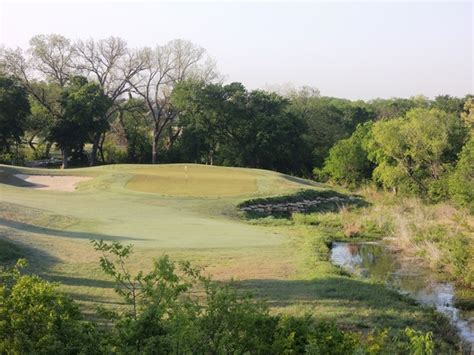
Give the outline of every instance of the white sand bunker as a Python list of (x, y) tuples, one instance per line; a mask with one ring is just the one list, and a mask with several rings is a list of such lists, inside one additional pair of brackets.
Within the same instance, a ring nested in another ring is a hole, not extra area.
[(43, 190), (50, 190), (72, 192), (76, 189), (77, 185), (82, 182), (91, 180), (91, 177), (69, 176), (38, 175), (19, 174), (15, 174), (15, 177), (19, 178), (33, 185), (26, 188), (31, 188)]

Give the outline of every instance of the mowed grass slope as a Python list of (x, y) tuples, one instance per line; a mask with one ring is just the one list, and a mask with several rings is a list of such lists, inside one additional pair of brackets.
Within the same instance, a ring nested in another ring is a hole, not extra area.
[[(224, 168), (194, 165), (164, 165), (158, 166), (117, 165), (113, 166), (67, 170), (31, 169), (0, 166), (0, 239), (10, 243), (16, 255), (24, 255), (31, 261), (32, 269), (62, 283), (65, 290), (84, 302), (116, 302), (110, 283), (106, 282), (98, 267), (98, 257), (90, 244), (90, 239), (122, 242), (126, 244), (134, 244), (136, 252), (132, 263), (135, 270), (146, 269), (154, 258), (165, 253), (180, 259), (188, 259), (199, 265), (212, 269), (222, 278), (240, 277), (255, 268), (248, 276), (287, 277), (295, 272), (292, 239), (277, 231), (244, 223), (237, 216), (236, 204), (248, 198), (288, 192), (309, 186), (277, 173), (253, 169)], [(19, 174), (90, 176), (93, 180), (81, 183), (75, 192), (62, 192), (31, 189), (14, 175)], [(186, 172), (188, 180), (187, 194), (181, 187)], [(263, 268), (258, 266), (262, 261), (266, 264)]]
[[(303, 185), (285, 179), (278, 174), (257, 170), (241, 169), (188, 165), (186, 171), (184, 165), (167, 165), (154, 167), (124, 166), (71, 170), (66, 173), (73, 175), (86, 175), (96, 177), (92, 181), (81, 183), (79, 189), (73, 193), (52, 191), (40, 191), (8, 184), (17, 172), (33, 174), (56, 174), (58, 171), (2, 168), (5, 184), (0, 184), (0, 194), (4, 210), (8, 210), (8, 204), (18, 206), (16, 214), (21, 216), (22, 230), (48, 232), (45, 228), (58, 229), (54, 224), (47, 221), (49, 215), (53, 223), (60, 215), (76, 221), (53, 232), (65, 238), (118, 240), (146, 247), (179, 248), (214, 248), (276, 245), (283, 242), (284, 238), (265, 229), (247, 225), (224, 214), (235, 215), (235, 204), (243, 198), (261, 194), (277, 193), (299, 188)], [(38, 210), (46, 214), (41, 225), (35, 222), (29, 223), (28, 214), (38, 214)], [(16, 221), (11, 214), (8, 222)]]
[[(119, 165), (63, 171), (57, 170), (14, 168), (0, 165), (0, 242), (6, 253), (0, 253), (0, 263), (19, 256), (26, 256), (31, 264), (31, 270), (60, 283), (62, 288), (82, 304), (86, 313), (96, 303), (116, 305), (119, 300), (114, 293), (112, 282), (103, 275), (98, 264), (99, 257), (90, 244), (91, 239), (113, 240), (135, 245), (135, 252), (130, 261), (132, 271), (145, 270), (150, 267), (152, 260), (162, 254), (169, 254), (173, 259), (190, 261), (218, 280), (227, 281), (235, 278), (237, 286), (247, 289), (268, 300), (274, 311), (297, 314), (310, 313), (317, 317), (335, 321), (344, 326), (365, 331), (371, 327), (403, 329), (406, 325), (425, 330), (432, 330), (441, 338), (449, 338), (450, 330), (434, 311), (420, 307), (413, 302), (382, 286), (350, 277), (328, 262), (326, 249), (316, 227), (308, 230), (282, 226), (269, 226), (246, 223), (239, 218), (236, 206), (245, 199), (291, 193), (303, 188), (323, 189), (327, 187), (309, 181), (263, 170), (175, 164), (158, 166), (140, 165)], [(81, 183), (75, 192), (41, 191), (26, 187), (13, 176), (18, 173), (27, 174), (51, 174), (94, 177), (89, 181)]]

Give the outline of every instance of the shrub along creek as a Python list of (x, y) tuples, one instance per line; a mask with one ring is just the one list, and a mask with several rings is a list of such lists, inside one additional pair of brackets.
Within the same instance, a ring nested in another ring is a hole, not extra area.
[(454, 283), (439, 281), (431, 273), (424, 269), (414, 265), (405, 263), (401, 264), (382, 243), (365, 243), (333, 242), (331, 248), (331, 261), (352, 273), (386, 283), (389, 287), (397, 289), (402, 293), (407, 294), (422, 304), (433, 306), (440, 312), (448, 316), (457, 329), (462, 339), (472, 346), (474, 342), (474, 323), (467, 313), (457, 307), (455, 300), (455, 288)]

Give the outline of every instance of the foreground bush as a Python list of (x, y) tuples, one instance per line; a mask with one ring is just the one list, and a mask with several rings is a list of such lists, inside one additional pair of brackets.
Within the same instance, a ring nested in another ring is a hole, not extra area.
[(249, 294), (241, 294), (227, 285), (222, 286), (203, 276), (199, 270), (193, 268), (187, 263), (175, 264), (166, 255), (156, 260), (150, 273), (131, 275), (126, 269), (126, 261), (132, 251), (130, 246), (123, 246), (118, 243), (107, 244), (103, 242), (95, 242), (95, 249), (103, 253), (101, 264), (104, 271), (115, 279), (117, 286), (116, 290), (128, 304), (127, 309), (117, 312), (107, 312), (114, 325), (110, 331), (106, 349), (119, 349), (127, 353), (189, 353), (228, 354), (257, 353), (261, 354), (304, 353), (309, 348), (332, 349), (334, 354), (344, 354), (353, 352), (360, 342), (354, 334), (345, 332), (333, 326), (317, 322), (312, 317), (292, 318), (270, 315), (265, 304), (254, 300)]
[(33, 275), (21, 275), (21, 270), (26, 264), (25, 260), (20, 260), (15, 267), (1, 275), (0, 284), (0, 353), (18, 354), (49, 353), (64, 354), (85, 351), (93, 344), (94, 328), (90, 325), (81, 322), (81, 316), (78, 306), (67, 296), (57, 291), (57, 285), (51, 284)]
[(388, 339), (387, 331), (373, 332), (364, 339), (357, 333), (342, 330), (332, 323), (320, 322), (309, 316), (297, 317), (271, 315), (265, 303), (257, 302), (248, 294), (240, 294), (227, 285), (222, 286), (206, 277), (187, 263), (175, 264), (166, 255), (156, 260), (150, 272), (133, 275), (128, 271), (126, 262), (132, 251), (132, 247), (114, 243), (94, 242), (95, 249), (103, 253), (100, 261), (102, 269), (115, 280), (117, 292), (127, 304), (124, 308), (102, 309), (97, 314), (110, 320), (109, 325), (103, 328), (81, 319), (78, 307), (70, 298), (57, 290), (57, 285), (46, 282), (37, 276), (22, 274), (21, 270), (27, 262), (21, 260), (12, 268), (3, 273), (0, 278), (0, 353), (11, 354), (35, 353), (40, 354), (175, 354), (183, 353), (214, 354), (358, 354), (401, 353), (431, 354), (433, 349), (432, 336), (408, 329), (402, 342), (397, 338)]

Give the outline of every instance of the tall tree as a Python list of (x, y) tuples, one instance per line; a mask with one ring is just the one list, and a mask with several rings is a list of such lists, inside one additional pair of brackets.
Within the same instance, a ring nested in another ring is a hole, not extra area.
[(370, 177), (373, 169), (373, 164), (369, 161), (364, 142), (372, 126), (372, 121), (358, 126), (353, 134), (348, 138), (340, 140), (330, 149), (328, 158), (325, 161), (323, 170), (315, 169), (315, 176), (320, 170), (324, 175), (328, 175), (334, 181), (352, 187), (357, 186)]
[(30, 110), (27, 94), (23, 87), (13, 80), (4, 76), (0, 76), (0, 152), (9, 150), (12, 143), (20, 141), (20, 138), (23, 134), (26, 126), (27, 120)]
[(182, 126), (183, 132), (179, 142), (189, 158), (194, 161), (260, 168), (272, 169), (284, 172), (303, 173), (303, 145), (301, 141), (301, 137), (306, 127), (302, 119), (288, 110), (288, 100), (277, 94), (260, 91), (248, 92), (241, 83), (232, 83), (224, 86), (218, 84), (204, 85), (199, 82), (188, 82), (177, 86), (173, 94), (173, 103), (181, 112), (179, 122)]
[[(40, 35), (32, 38), (30, 42), (30, 49), (25, 53), (20, 49), (13, 50), (7, 49), (2, 50), (0, 58), (0, 66), (18, 80), (23, 86), (34, 102), (32, 105), (34, 114), (33, 118), (38, 116), (44, 118), (47, 116), (47, 121), (65, 120), (64, 111), (60, 101), (62, 91), (66, 85), (69, 77), (73, 74), (74, 70), (73, 65), (73, 49), (69, 40), (62, 36), (58, 35)], [(31, 121), (29, 126), (36, 126)]]
[(102, 118), (110, 105), (110, 99), (103, 92), (100, 86), (94, 83), (89, 83), (86, 78), (75, 76), (70, 79), (69, 84), (62, 93), (60, 102), (62, 107), (63, 113), (59, 119), (55, 120), (49, 134), (49, 138), (58, 144), (62, 152), (63, 158), (63, 168), (67, 168), (69, 155), (72, 150), (82, 152), (84, 145), (90, 136), (103, 131), (104, 122)]
[(350, 136), (357, 125), (366, 121), (374, 119), (374, 113), (363, 103), (329, 97), (321, 97), (318, 95), (308, 95), (308, 92), (301, 91), (291, 96), (290, 107), (291, 112), (305, 121), (307, 129), (303, 137), (303, 143), (308, 147), (305, 160), (307, 161), (307, 170), (311, 171), (313, 167), (322, 167), (324, 161), (328, 156), (330, 148), (339, 140)]
[(74, 67), (73, 63), (74, 59), (74, 50), (70, 40), (60, 35), (54, 34), (50, 35), (38, 35), (33, 37), (30, 41), (30, 49), (31, 57), (30, 61), (33, 68), (43, 74), (48, 81), (57, 83), (59, 86), (63, 87), (67, 84), (68, 79), (73, 73)]
[(92, 166), (96, 164), (98, 148), (112, 120), (119, 112), (127, 107), (119, 104), (123, 101), (123, 97), (129, 90), (129, 81), (143, 68), (144, 62), (140, 59), (144, 59), (127, 48), (127, 44), (123, 39), (115, 37), (110, 37), (96, 41), (92, 39), (85, 41), (78, 41), (74, 44), (74, 48), (76, 56), (74, 64), (75, 69), (88, 78), (97, 82), (109, 99), (110, 106), (106, 111), (103, 117), (100, 118), (102, 129), (94, 131), (94, 136), (90, 138), (92, 145), (92, 150), (90, 156), (90, 165)]
[(431, 107), (439, 109), (444, 111), (450, 113), (460, 114), (463, 109), (465, 99), (461, 98), (453, 97), (449, 95), (440, 95), (434, 98), (436, 99), (432, 102)]
[(215, 73), (211, 64), (205, 61), (205, 50), (188, 41), (174, 40), (163, 46), (158, 46), (154, 49), (146, 48), (139, 51), (140, 60), (144, 63), (142, 69), (135, 75), (128, 79), (134, 93), (139, 96), (145, 101), (152, 128), (152, 162), (156, 164), (158, 157), (159, 142), (167, 128), (175, 121), (178, 112), (171, 102), (171, 95), (174, 87), (179, 83), (190, 78), (200, 78), (204, 80), (209, 80), (215, 78)]
[(464, 141), (466, 134), (466, 130), (460, 119), (456, 116), (437, 109), (422, 109), (418, 108), (410, 111), (402, 118), (380, 121), (375, 123), (371, 132), (372, 136), (368, 145), (369, 158), (378, 164), (374, 171), (374, 177), (386, 187), (401, 187), (410, 192), (425, 194), (429, 193), (430, 183), (439, 180), (447, 170), (447, 166), (455, 161)]

